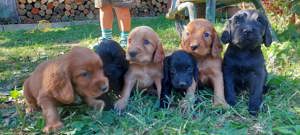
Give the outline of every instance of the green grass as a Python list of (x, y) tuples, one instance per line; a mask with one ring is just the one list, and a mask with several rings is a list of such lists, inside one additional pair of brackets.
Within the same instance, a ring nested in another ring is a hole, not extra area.
[[(59, 112), (65, 125), (65, 127), (57, 133), (62, 134), (158, 134), (263, 134), (289, 134), (293, 135), (300, 134), (300, 67), (299, 63), (300, 57), (300, 41), (299, 36), (295, 36), (295, 32), (296, 28), (292, 27), (282, 28), (275, 26), (282, 43), (275, 43), (270, 48), (263, 47), (268, 70), (270, 74), (268, 78), (268, 83), (272, 86), (272, 90), (264, 96), (264, 110), (256, 117), (250, 116), (247, 111), (248, 96), (246, 92), (239, 96), (239, 102), (236, 107), (227, 109), (213, 107), (211, 102), (212, 92), (209, 90), (199, 90), (197, 95), (205, 99), (204, 102), (197, 105), (189, 112), (185, 114), (180, 113), (180, 108), (160, 109), (155, 106), (156, 97), (135, 91), (134, 96), (130, 98), (129, 104), (125, 112), (120, 116), (112, 110), (101, 112), (95, 111), (85, 105), (71, 106), (60, 108)], [(39, 63), (45, 60), (54, 58), (66, 52), (74, 45), (88, 46), (94, 43), (99, 36), (98, 24), (75, 26), (63, 28), (49, 29), (46, 31), (28, 31), (8, 32), (0, 33), (0, 92), (15, 90), (8, 97), (0, 96), (0, 134), (40, 134), (45, 123), (40, 112), (30, 115), (24, 114), (24, 108), (23, 99), (15, 89), (21, 90), (23, 81), (34, 69)], [(137, 19), (133, 21), (133, 26), (146, 25), (150, 26), (160, 35), (165, 49), (169, 52), (178, 48), (179, 40), (172, 21), (166, 20), (162, 17), (150, 19)], [(218, 32), (221, 33), (223, 25), (219, 22), (216, 26)], [(116, 25), (114, 25), (115, 40), (119, 37)]]

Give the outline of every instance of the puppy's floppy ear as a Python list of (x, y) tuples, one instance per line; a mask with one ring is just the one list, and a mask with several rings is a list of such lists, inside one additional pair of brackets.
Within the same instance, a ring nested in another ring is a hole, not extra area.
[(160, 99), (160, 107), (162, 108), (166, 108), (168, 104), (168, 97), (170, 97), (171, 93), (171, 85), (170, 70), (171, 66), (170, 68), (170, 64), (169, 62), (171, 58), (171, 56), (167, 56), (164, 60), (163, 67), (163, 78), (161, 82), (162, 84), (162, 89)]
[(266, 47), (269, 47), (271, 45), (272, 41), (272, 37), (268, 22), (269, 21), (266, 21), (266, 25), (265, 32), (263, 38), (264, 43)]
[(213, 31), (213, 39), (211, 47), (211, 53), (213, 57), (220, 57), (222, 50), (222, 46), (218, 37), (218, 35), (216, 31), (214, 29)]
[[(67, 71), (67, 67), (60, 67), (62, 68), (50, 71), (51, 72), (50, 75), (51, 78), (47, 79), (48, 83), (48, 89), (54, 98), (61, 102), (65, 104), (69, 104), (73, 102), (74, 100), (74, 91), (71, 82), (71, 80), (69, 72)], [(67, 64), (62, 64), (65, 65)]]
[(158, 63), (163, 62), (164, 56), (165, 58), (164, 51), (162, 45), (162, 44), (159, 40), (159, 44), (158, 42), (155, 52), (153, 61), (154, 63)]
[(226, 26), (225, 25), (225, 30), (223, 32), (221, 36), (221, 41), (225, 44), (232, 42), (231, 41), (231, 34), (230, 30), (231, 20), (228, 20), (228, 22)]

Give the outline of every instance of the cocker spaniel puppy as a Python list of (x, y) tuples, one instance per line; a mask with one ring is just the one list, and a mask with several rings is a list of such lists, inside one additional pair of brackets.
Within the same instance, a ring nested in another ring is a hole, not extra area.
[(222, 46), (220, 42), (216, 31), (213, 26), (208, 20), (202, 19), (196, 19), (196, 20), (189, 22), (182, 34), (181, 47), (186, 51), (192, 54), (195, 58), (198, 64), (199, 78), (199, 82), (200, 86), (207, 85), (212, 87), (214, 91), (214, 99), (213, 101), (214, 105), (221, 105), (226, 106), (226, 102), (224, 96), (224, 88), (222, 68), (222, 57), (221, 59)]
[(263, 99), (263, 92), (267, 89), (266, 84), (267, 70), (266, 70), (264, 57), (261, 49), (261, 45), (270, 46), (272, 42), (272, 38), (267, 19), (263, 14), (256, 10), (241, 10), (229, 19), (221, 38), (222, 42), (229, 43), (229, 45), (224, 55), (223, 68), (225, 87), (225, 93), (226, 101), (232, 106), (236, 104), (236, 94), (242, 90), (248, 89), (250, 91), (249, 110), (250, 114), (257, 115)]
[(87, 48), (79, 47), (73, 47), (70, 53), (60, 56), (56, 59), (46, 61), (38, 65), (37, 67), (30, 76), (24, 83), (24, 95), (28, 106), (27, 111), (31, 112), (40, 108), (42, 109), (43, 115), (46, 121), (46, 125), (43, 130), (45, 132), (49, 132), (63, 127), (63, 123), (61, 122), (57, 108), (60, 105), (66, 104), (70, 104), (73, 102), (76, 95), (80, 96), (88, 105), (96, 109), (100, 109), (102, 110), (105, 104), (102, 100), (97, 100), (96, 98), (107, 92), (109, 88), (108, 81), (103, 72), (103, 64), (101, 58), (100, 60), (98, 55), (91, 50)]
[(185, 94), (185, 100), (190, 102), (190, 100), (195, 100), (195, 92), (197, 84), (198, 78), (198, 72), (197, 63), (193, 56), (186, 52), (181, 50), (173, 52), (170, 56), (167, 56), (164, 60), (164, 66), (163, 70), (164, 76), (162, 80), (162, 90), (160, 100), (160, 107), (163, 108), (167, 107), (169, 104), (169, 99), (172, 91), (182, 93), (180, 94)]
[(110, 88), (109, 92), (101, 96), (100, 99), (102, 99), (105, 101), (107, 110), (108, 109), (113, 108), (113, 103), (114, 103), (113, 99), (117, 99), (116, 98), (120, 93), (123, 87), (124, 83), (124, 76), (128, 69), (129, 64), (127, 60), (126, 59), (126, 54), (122, 47), (116, 42), (113, 40), (103, 40), (99, 45), (95, 46), (94, 51), (102, 58), (103, 64), (104, 74), (108, 77), (109, 81), (109, 88)]
[(147, 26), (141, 26), (135, 28), (129, 33), (128, 44), (128, 49), (126, 55), (127, 60), (129, 60), (129, 68), (125, 75), (124, 81), (124, 86), (121, 94), (121, 98), (115, 103), (115, 109), (120, 111), (126, 107), (131, 92), (135, 85), (137, 84), (140, 89), (144, 88), (148, 88), (154, 84), (156, 85), (158, 98), (159, 99), (161, 92), (161, 80), (163, 76), (162, 70), (163, 68), (164, 51), (163, 50), (162, 44), (159, 37), (155, 31), (151, 28)]

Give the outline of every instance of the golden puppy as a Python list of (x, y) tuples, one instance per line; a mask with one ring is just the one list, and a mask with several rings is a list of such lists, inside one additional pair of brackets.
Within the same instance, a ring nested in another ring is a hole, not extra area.
[(76, 94), (80, 96), (88, 105), (97, 109), (103, 109), (105, 103), (101, 100), (96, 100), (96, 96), (97, 97), (108, 91), (108, 79), (104, 75), (102, 68), (103, 65), (101, 60), (94, 52), (87, 48), (78, 47), (74, 47), (71, 52), (65, 55), (61, 56), (54, 60), (50, 60), (39, 64), (35, 70), (31, 75), (24, 83), (24, 95), (28, 106), (27, 111), (31, 112), (32, 111), (36, 110), (40, 107), (42, 109), (43, 115), (46, 120), (46, 125), (43, 131), (47, 132), (61, 128), (63, 124), (60, 120), (59, 114), (57, 110), (57, 106), (63, 104), (71, 104), (74, 100)]
[(185, 29), (182, 35), (181, 46), (183, 49), (195, 56), (198, 64), (199, 74), (199, 78), (200, 84), (207, 84), (213, 86), (214, 92), (214, 105), (227, 105), (224, 96), (224, 87), (222, 69), (222, 57), (221, 59), (222, 46), (220, 42), (216, 31), (213, 26), (208, 20), (202, 19), (196, 19), (188, 24)]
[(115, 103), (115, 109), (120, 111), (126, 107), (132, 88), (137, 84), (139, 89), (149, 87), (153, 85), (153, 83), (156, 85), (158, 98), (159, 99), (161, 91), (161, 80), (163, 76), (162, 70), (163, 66), (164, 53), (162, 45), (158, 35), (154, 31), (152, 28), (145, 26), (137, 27), (130, 32), (128, 40), (128, 48), (126, 58), (130, 62), (129, 68), (125, 75), (124, 80), (124, 86), (121, 94), (121, 98)]

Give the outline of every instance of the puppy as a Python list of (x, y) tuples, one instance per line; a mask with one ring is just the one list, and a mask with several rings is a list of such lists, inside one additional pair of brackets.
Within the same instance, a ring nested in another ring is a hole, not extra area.
[(168, 98), (169, 96), (170, 98), (172, 89), (186, 94), (186, 99), (190, 99), (188, 98), (195, 99), (195, 94), (196, 86), (198, 79), (198, 72), (197, 63), (193, 57), (193, 56), (184, 51), (181, 50), (173, 52), (170, 56), (167, 56), (164, 60), (163, 74), (162, 85), (162, 89), (160, 101), (160, 107), (163, 108), (167, 107), (168, 103)]
[(221, 53), (222, 51), (222, 47), (220, 42), (216, 31), (213, 26), (208, 20), (202, 19), (196, 19), (196, 20), (189, 22), (182, 34), (181, 47), (186, 51), (192, 54), (195, 58), (198, 64), (199, 78), (199, 82), (200, 86), (207, 85), (212, 85), (214, 92), (214, 105), (221, 105), (225, 106), (226, 102), (224, 96), (224, 86), (223, 82), (222, 63)]
[(124, 76), (127, 70), (129, 65), (127, 59), (126, 61), (126, 56), (125, 52), (121, 46), (118, 43), (113, 40), (103, 40), (100, 44), (100, 45), (95, 46), (94, 51), (98, 54), (101, 59), (102, 57), (104, 73), (108, 78), (109, 80), (109, 88), (110, 88), (109, 92), (105, 94), (100, 97), (99, 98), (104, 100), (106, 104), (105, 109), (109, 109), (113, 108), (114, 99), (118, 97), (115, 95), (119, 95), (123, 87), (124, 81)]
[(241, 10), (229, 19), (228, 23), (222, 35), (221, 39), (223, 43), (230, 43), (224, 55), (223, 68), (225, 87), (225, 93), (226, 101), (232, 106), (236, 104), (236, 93), (244, 89), (249, 89), (250, 93), (249, 110), (250, 114), (256, 115), (262, 102), (262, 98), (267, 74), (265, 65), (265, 61), (261, 49), (261, 44), (264, 43), (267, 47), (271, 45), (272, 41), (271, 35), (266, 17), (257, 10)]
[(80, 47), (73, 47), (71, 52), (65, 55), (61, 56), (54, 60), (50, 60), (39, 64), (30, 77), (25, 80), (24, 85), (24, 95), (28, 106), (27, 111), (31, 112), (38, 109), (39, 107), (42, 109), (43, 115), (46, 120), (46, 125), (43, 130), (45, 132), (49, 132), (63, 127), (63, 123), (61, 122), (57, 108), (58, 105), (66, 104), (70, 104), (74, 101), (75, 95), (79, 96), (90, 106), (102, 110), (105, 104), (102, 100), (96, 100), (95, 98), (99, 96), (108, 91), (108, 79), (104, 76), (103, 69), (103, 65), (101, 60), (94, 52), (89, 49)]
[(112, 40), (103, 40), (99, 45), (95, 47), (95, 52), (102, 58), (103, 64), (104, 74), (108, 77), (109, 81), (109, 88), (114, 91), (119, 92), (123, 88), (124, 76), (124, 75), (128, 69), (128, 65), (129, 66), (127, 59), (126, 61), (126, 56), (125, 52), (120, 45), (116, 42)]
[(124, 86), (121, 94), (121, 98), (115, 103), (115, 109), (119, 111), (124, 109), (126, 106), (131, 92), (133, 87), (137, 84), (139, 89), (147, 88), (155, 84), (157, 91), (158, 99), (160, 99), (161, 89), (161, 80), (163, 76), (162, 70), (163, 68), (164, 51), (163, 50), (162, 44), (159, 37), (152, 28), (145, 26), (135, 27), (129, 34), (128, 41), (128, 49), (126, 55), (126, 59), (129, 60), (129, 68), (125, 75), (124, 80)]

